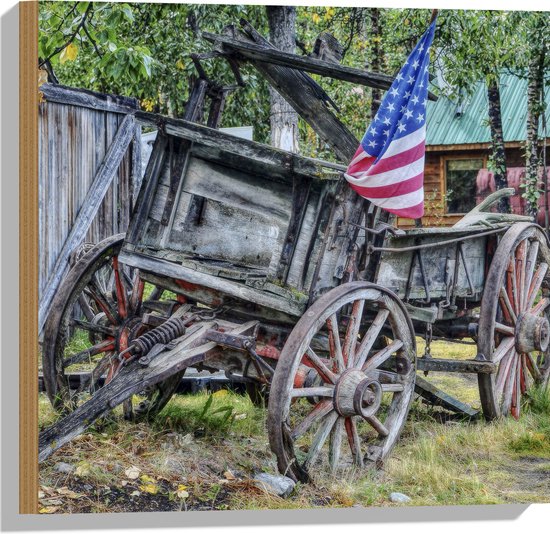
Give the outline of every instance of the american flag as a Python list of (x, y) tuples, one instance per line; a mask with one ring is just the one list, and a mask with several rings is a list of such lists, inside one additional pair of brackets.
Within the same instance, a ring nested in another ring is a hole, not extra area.
[(423, 186), (426, 122), (426, 108), (428, 93), (428, 81), (429, 49), (433, 39), (435, 28), (435, 19), (422, 37), (399, 72), (382, 101), (374, 119), (367, 130), (345, 174), (345, 178), (356, 192), (376, 205), (399, 216), (416, 219), (422, 217), (424, 210), (424, 191)]

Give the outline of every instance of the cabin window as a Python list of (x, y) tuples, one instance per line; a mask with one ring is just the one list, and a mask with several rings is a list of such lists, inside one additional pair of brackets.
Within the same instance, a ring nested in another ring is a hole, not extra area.
[(446, 197), (446, 212), (459, 214), (466, 213), (475, 207), (476, 203), (476, 180), (478, 172), (484, 165), (484, 159), (471, 158), (473, 159), (450, 159), (445, 161)]

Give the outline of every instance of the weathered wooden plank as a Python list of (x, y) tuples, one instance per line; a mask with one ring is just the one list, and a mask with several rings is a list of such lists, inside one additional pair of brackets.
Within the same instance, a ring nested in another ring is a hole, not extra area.
[[(253, 43), (248, 43), (231, 38), (227, 36), (203, 32), (202, 37), (211, 42), (222, 44), (225, 49), (235, 52), (240, 56), (253, 60), (257, 60), (276, 65), (287, 67), (344, 81), (385, 90), (389, 89), (393, 81), (392, 77), (384, 74), (365, 71), (358, 69), (319, 59), (288, 53), (274, 48), (268, 49)], [(438, 100), (435, 95), (429, 93), (429, 100)]]
[(447, 394), (423, 378), (417, 375), (416, 377), (415, 392), (433, 405), (443, 407), (453, 412), (466, 415), (470, 417), (477, 417), (480, 413), (470, 406)]
[(129, 247), (125, 247), (119, 257), (121, 262), (140, 269), (172, 278), (183, 280), (188, 283), (206, 287), (230, 296), (299, 317), (304, 313), (307, 302), (307, 297), (288, 291), (286, 296), (277, 295), (249, 287), (244, 284), (203, 273), (171, 262), (150, 257), (130, 251)]
[(341, 172), (345, 171), (345, 166), (310, 158), (304, 157), (249, 140), (236, 137), (217, 130), (179, 119), (174, 119), (159, 115), (139, 111), (135, 116), (142, 124), (161, 128), (168, 134), (184, 138), (194, 142), (193, 154), (212, 160), (221, 162), (225, 161), (227, 166), (231, 164), (231, 156), (238, 156), (233, 162), (239, 161), (242, 167), (250, 165), (259, 168), (263, 165), (270, 169), (273, 177), (290, 177), (290, 171), (296, 174), (310, 176), (321, 179), (338, 179)]
[(103, 111), (127, 114), (131, 114), (139, 108), (139, 103), (137, 99), (130, 97), (104, 94), (84, 89), (79, 89), (56, 84), (45, 83), (40, 86), (40, 90), (44, 96), (45, 101)]
[(496, 365), (493, 361), (471, 360), (454, 360), (439, 358), (417, 358), (417, 368), (422, 371), (445, 372), (468, 373), (472, 373), (476, 374), (480, 373), (487, 374), (491, 374), (496, 372)]
[(58, 256), (52, 273), (40, 300), (39, 311), (39, 329), (43, 326), (53, 297), (59, 285), (62, 275), (66, 268), (69, 256), (72, 251), (81, 241), (84, 237), (90, 224), (98, 210), (104, 196), (126, 151), (134, 133), (134, 118), (128, 114), (121, 125), (107, 153), (94, 178), (93, 183), (88, 191), (85, 199), (74, 224)]

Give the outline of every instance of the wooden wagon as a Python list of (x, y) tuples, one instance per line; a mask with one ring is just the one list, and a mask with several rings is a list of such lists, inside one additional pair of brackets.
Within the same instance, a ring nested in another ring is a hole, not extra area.
[[(159, 130), (127, 235), (102, 241), (82, 257), (68, 275), (56, 298), (46, 325), (43, 349), (44, 382), (52, 403), (66, 416), (40, 434), (41, 461), (108, 411), (122, 403), (127, 418), (153, 417), (167, 404), (187, 368), (224, 372), (250, 384), (250, 393), (268, 396), (268, 436), (281, 473), (305, 481), (318, 469), (382, 464), (398, 439), (416, 391), (433, 402), (473, 416), (476, 412), (418, 377), (416, 369), (477, 374), (483, 412), (487, 420), (510, 414), (518, 418), (522, 399), (532, 383), (549, 381), (548, 271), (550, 248), (542, 229), (524, 218), (482, 212), (505, 190), (488, 200), (452, 228), (417, 228), (406, 232), (393, 227), (380, 212), (346, 186), (340, 165), (303, 157), (225, 134), (201, 123), (206, 97), (213, 99), (207, 123), (216, 127), (225, 92), (201, 76), (190, 99), (187, 121), (138, 112), (137, 120)], [(387, 88), (392, 80), (313, 59), (306, 60), (274, 50), (245, 23), (245, 33), (207, 37), (217, 43), (214, 55), (228, 58), (237, 73), (240, 62), (251, 61), (345, 161), (358, 143), (323, 103), (323, 92), (302, 70)], [(431, 339), (472, 340), (477, 346), (476, 356), (468, 361), (431, 357)], [(76, 386), (68, 379), (73, 369), (87, 364), (87, 372)], [(416, 355), (416, 335), (426, 336), (427, 347), (422, 358)]]

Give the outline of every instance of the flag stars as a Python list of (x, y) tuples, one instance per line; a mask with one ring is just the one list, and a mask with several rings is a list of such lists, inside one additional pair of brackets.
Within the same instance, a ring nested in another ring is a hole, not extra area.
[(406, 91), (404, 95), (404, 98), (409, 98), (411, 96), (411, 92), (410, 91)]
[(411, 100), (411, 101), (413, 104), (417, 104), (419, 101), (418, 97), (415, 95), (414, 95)]
[(407, 109), (405, 105), (401, 107), (400, 112), (401, 114), (405, 113), (406, 109)]
[(373, 140), (369, 142), (368, 145), (373, 148), (378, 144)]
[(375, 136), (376, 134), (377, 136), (377, 132), (376, 128), (372, 127), (370, 130), (371, 135)]
[(399, 95), (399, 91), (398, 89), (394, 87), (391, 91), (391, 95), (393, 96), (397, 96)]
[(392, 112), (393, 111), (395, 110), (395, 107), (393, 103), (388, 103), (387, 107), (388, 111)]
[(384, 125), (390, 125), (391, 123), (390, 119), (387, 117), (385, 117), (382, 122), (383, 122)]
[(400, 71), (396, 77), (396, 80), (399, 82), (403, 80), (404, 79), (401, 73)]
[(412, 65), (415, 70), (420, 66), (420, 62), (419, 64), (418, 60), (415, 60)]
[(413, 115), (413, 113), (409, 110), (407, 109), (405, 113), (405, 117), (408, 119), (410, 119)]
[(398, 127), (399, 133), (403, 133), (401, 132), (406, 131), (406, 128), (405, 123), (404, 125), (402, 121), (398, 123)]
[(417, 121), (420, 122), (424, 121), (424, 115), (419, 113), (416, 118)]
[(408, 81), (407, 79), (407, 83), (412, 84), (413, 84), (415, 80), (413, 76), (409, 76)]
[(385, 137), (389, 136), (390, 130), (388, 129), (389, 130), (384, 130), (383, 133), (383, 135), (387, 136)]

